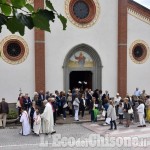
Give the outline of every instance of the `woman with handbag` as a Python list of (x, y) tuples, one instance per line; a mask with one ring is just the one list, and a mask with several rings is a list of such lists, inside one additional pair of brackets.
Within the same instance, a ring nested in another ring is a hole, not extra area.
[(128, 112), (131, 108), (131, 105), (129, 103), (129, 99), (128, 98), (124, 98), (124, 114), (126, 122), (126, 123), (125, 127), (129, 127), (130, 125), (131, 114)]
[(116, 110), (114, 104), (112, 100), (109, 101), (109, 106), (107, 112), (107, 117), (110, 118), (111, 118), (110, 123), (110, 129), (108, 130), (113, 130), (113, 123), (114, 125), (114, 129), (116, 130), (117, 129), (116, 120), (117, 119), (116, 114)]

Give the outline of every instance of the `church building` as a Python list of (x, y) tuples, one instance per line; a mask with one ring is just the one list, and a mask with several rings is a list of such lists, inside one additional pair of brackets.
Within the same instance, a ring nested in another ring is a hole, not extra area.
[[(146, 90), (146, 93), (150, 94), (150, 14), (150, 10), (132, 0), (51, 0), (56, 10), (67, 18), (67, 30), (63, 32), (61, 23), (57, 18), (51, 26), (51, 33), (36, 29), (30, 30), (26, 29), (24, 37), (17, 34), (11, 34), (5, 27), (0, 35), (0, 49), (1, 53), (0, 62), (0, 100), (3, 96), (10, 103), (16, 102), (20, 91), (27, 93), (32, 97), (35, 91), (39, 92), (41, 90), (53, 92), (56, 90), (65, 90), (72, 89), (75, 87), (83, 86), (92, 89), (100, 89), (103, 91), (108, 90), (112, 98), (118, 93), (123, 97), (128, 93), (132, 95), (137, 87), (141, 90)], [(36, 9), (40, 7), (44, 8), (44, 0), (30, 0)]]

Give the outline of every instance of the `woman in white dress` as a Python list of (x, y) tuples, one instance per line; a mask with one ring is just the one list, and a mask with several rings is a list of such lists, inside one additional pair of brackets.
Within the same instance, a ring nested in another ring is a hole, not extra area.
[(20, 121), (22, 124), (22, 128), (20, 132), (22, 135), (29, 135), (31, 131), (30, 126), (29, 120), (29, 116), (25, 108), (22, 108), (22, 112), (21, 116)]

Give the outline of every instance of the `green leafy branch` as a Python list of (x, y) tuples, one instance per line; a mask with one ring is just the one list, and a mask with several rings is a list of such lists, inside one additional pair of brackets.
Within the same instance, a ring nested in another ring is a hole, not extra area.
[(50, 32), (50, 22), (54, 22), (56, 17), (60, 20), (63, 26), (63, 30), (65, 30), (67, 26), (67, 19), (56, 11), (53, 6), (50, 0), (45, 0), (46, 8), (40, 8), (36, 10), (35, 10), (33, 6), (26, 1), (28, 0), (0, 0), (0, 11), (1, 9), (0, 16), (0, 32), (2, 32), (2, 27), (5, 26), (6, 26), (9, 31), (14, 34), (14, 33), (19, 32), (19, 34), (23, 36), (25, 33), (25, 27), (27, 27), (29, 29), (33, 29), (34, 27), (42, 30)]

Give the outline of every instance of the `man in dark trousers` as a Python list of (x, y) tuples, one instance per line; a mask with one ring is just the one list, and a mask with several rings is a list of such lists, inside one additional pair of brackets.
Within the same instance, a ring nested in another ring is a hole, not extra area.
[[(6, 126), (6, 122), (7, 116), (9, 112), (9, 107), (7, 102), (5, 102), (5, 98), (2, 98), (2, 102), (0, 104), (0, 125), (4, 125), (3, 126), (4, 129)], [(3, 124), (2, 123), (3, 121)]]

